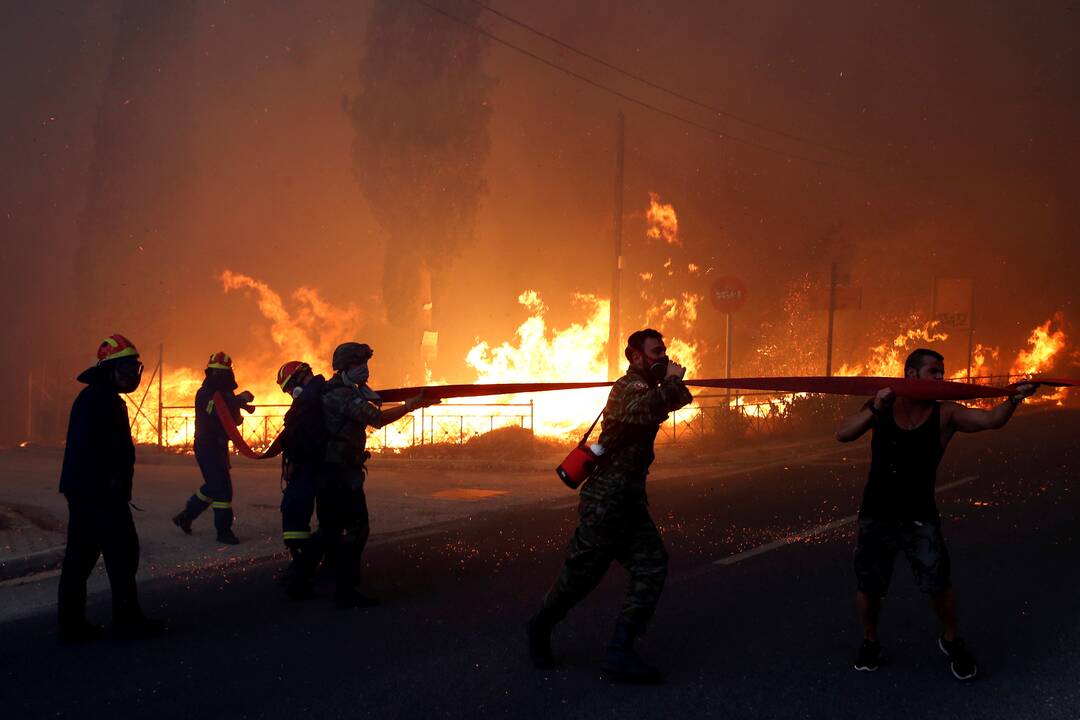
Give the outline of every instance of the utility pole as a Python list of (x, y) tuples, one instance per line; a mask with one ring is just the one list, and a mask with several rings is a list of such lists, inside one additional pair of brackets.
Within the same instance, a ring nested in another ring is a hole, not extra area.
[[(725, 379), (731, 379), (732, 361), (732, 313), (728, 311), (725, 315), (726, 334), (725, 347)], [(726, 389), (725, 407), (730, 409), (730, 404), (731, 388)]]
[(620, 111), (617, 115), (616, 163), (614, 189), (615, 200), (614, 205), (614, 252), (615, 256), (612, 291), (610, 303), (608, 348), (609, 380), (615, 380), (621, 375), (621, 335), (620, 320), (621, 272), (623, 264), (622, 245), (623, 200), (624, 190), (624, 114)]
[(32, 440), (33, 420), (32, 422), (33, 412), (33, 372), (31, 368), (28, 372), (27, 401), (26, 441), (29, 444)]
[(975, 307), (974, 303), (975, 297), (975, 282), (972, 278), (971, 288), (970, 315), (968, 338), (967, 371), (967, 381), (971, 382), (971, 375), (973, 359), (973, 338), (975, 330), (974, 325)]
[(830, 274), (829, 293), (828, 319), (827, 328), (827, 348), (826, 369), (825, 373), (828, 378), (832, 376), (833, 341), (834, 327), (834, 315), (836, 307), (836, 293), (838, 268), (837, 263), (833, 262), (831, 266)]
[(163, 344), (159, 344), (158, 383), (158, 411), (157, 416), (158, 444), (159, 448), (163, 447), (163, 380), (164, 369), (163, 358)]

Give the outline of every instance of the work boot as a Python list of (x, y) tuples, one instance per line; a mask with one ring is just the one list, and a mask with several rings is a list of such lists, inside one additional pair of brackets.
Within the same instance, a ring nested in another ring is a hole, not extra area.
[(289, 598), (295, 600), (309, 599), (314, 594), (314, 581), (315, 565), (318, 561), (319, 555), (310, 543), (289, 548), (293, 559), (280, 580)]
[(113, 638), (117, 640), (135, 640), (158, 636), (165, 632), (167, 628), (167, 622), (161, 619), (152, 619), (140, 614), (120, 619), (114, 619), (112, 630)]
[(177, 515), (172, 518), (173, 523), (188, 536), (192, 533), (192, 521), (190, 517), (186, 512), (182, 511)]
[(529, 620), (526, 627), (529, 655), (534, 666), (538, 669), (546, 670), (551, 669), (559, 665), (559, 660), (553, 656), (551, 648), (551, 635), (556, 621), (542, 608), (538, 613)]
[(654, 684), (662, 681), (662, 675), (659, 670), (646, 664), (637, 654), (633, 646), (639, 632), (625, 621), (620, 619), (616, 625), (612, 640), (608, 646), (601, 667), (605, 675), (611, 680), (636, 684)]
[(84, 620), (79, 623), (62, 624), (60, 627), (60, 642), (67, 645), (83, 644), (100, 640), (103, 636), (103, 630), (100, 626), (94, 625)]
[(236, 545), (240, 543), (240, 541), (230, 528), (218, 531), (217, 536), (217, 542), (230, 545)]

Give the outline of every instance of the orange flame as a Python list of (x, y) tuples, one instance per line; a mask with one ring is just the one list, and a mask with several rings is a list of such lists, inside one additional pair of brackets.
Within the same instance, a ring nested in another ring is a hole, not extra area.
[(682, 242), (678, 235), (678, 220), (674, 207), (670, 204), (662, 204), (658, 194), (654, 192), (649, 192), (650, 204), (646, 212), (648, 227), (646, 234), (649, 238), (658, 240), (662, 238), (668, 244), (681, 246)]
[[(1049, 370), (1053, 367), (1055, 359), (1066, 346), (1067, 339), (1062, 326), (1064, 322), (1063, 313), (1058, 312), (1054, 316), (1032, 330), (1027, 341), (1028, 348), (1020, 350), (1009, 371), (1009, 375), (1031, 375)], [(1054, 332), (1050, 332), (1051, 324), (1056, 322), (1058, 327)]]
[(926, 343), (947, 340), (948, 334), (935, 330), (938, 322), (934, 321), (919, 325), (917, 316), (911, 316), (915, 326), (899, 334), (893, 339), (870, 348), (870, 357), (865, 361), (849, 365), (845, 363), (835, 373), (839, 376), (856, 376), (861, 375), (885, 377), (899, 377), (903, 375), (903, 362), (907, 354), (918, 345)]

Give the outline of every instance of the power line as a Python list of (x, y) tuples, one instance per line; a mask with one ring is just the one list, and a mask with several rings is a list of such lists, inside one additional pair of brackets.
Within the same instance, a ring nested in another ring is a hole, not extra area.
[(477, 26), (423, 0), (414, 0), (419, 4), (444, 17), (519, 53), (605, 92), (669, 118), (723, 138), (766, 152), (790, 159), (799, 160), (820, 166), (849, 171), (853, 169), (829, 161), (789, 152), (749, 139), (730, 134), (681, 115), (656, 106), (599, 82), (501, 38), (486, 30)]
[(652, 81), (585, 51), (504, 13), (478, 0), (469, 0), (488, 12), (578, 55), (642, 84), (705, 110), (758, 129), (773, 133), (785, 138), (830, 151), (858, 157), (856, 153), (803, 136), (770, 126), (707, 103)]

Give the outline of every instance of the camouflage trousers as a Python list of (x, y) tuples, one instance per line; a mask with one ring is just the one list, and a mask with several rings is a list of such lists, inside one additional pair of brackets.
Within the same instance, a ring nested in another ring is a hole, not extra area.
[(644, 630), (655, 611), (667, 574), (668, 556), (658, 531), (643, 502), (626, 505), (583, 499), (579, 506), (580, 522), (569, 543), (565, 565), (554, 585), (544, 598), (544, 610), (555, 620), (561, 620), (567, 612), (597, 586), (606, 573), (612, 561), (616, 561), (629, 572), (629, 584), (620, 617), (640, 632)]

